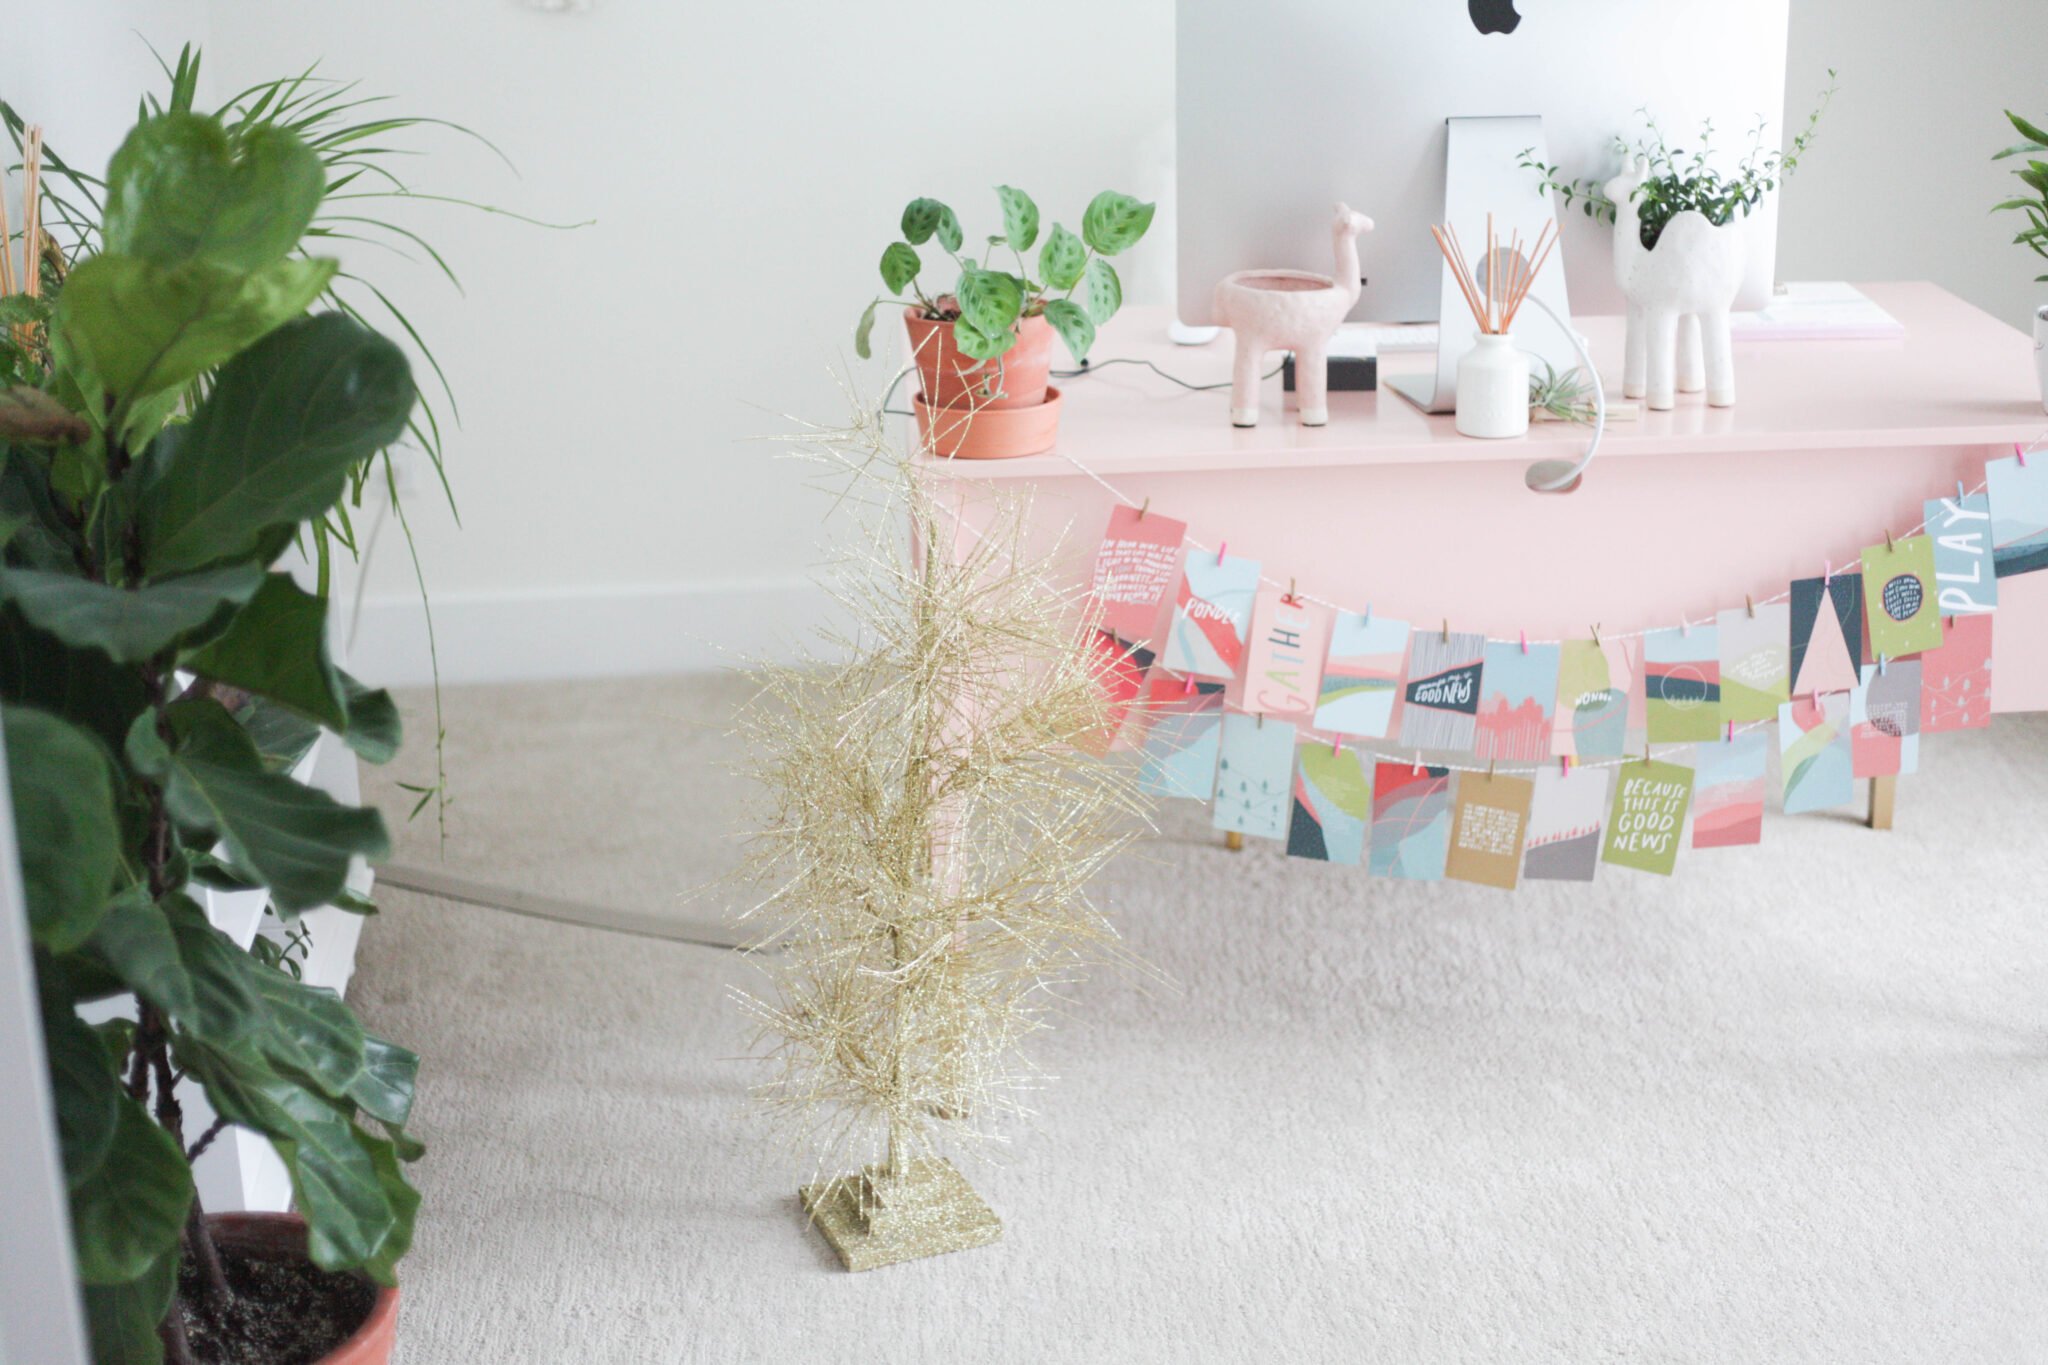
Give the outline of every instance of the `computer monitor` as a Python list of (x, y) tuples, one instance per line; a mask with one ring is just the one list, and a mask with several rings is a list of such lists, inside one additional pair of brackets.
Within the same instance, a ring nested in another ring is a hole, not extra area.
[[(1673, 147), (1693, 149), (1703, 119), (1712, 118), (1723, 170), (1740, 158), (1758, 117), (1767, 121), (1766, 145), (1779, 145), (1783, 129), (1790, 0), (1178, 0), (1177, 65), (1178, 305), (1184, 323), (1211, 323), (1214, 284), (1233, 270), (1267, 267), (1330, 270), (1330, 206), (1341, 200), (1376, 219), (1376, 230), (1358, 241), (1365, 285), (1351, 318), (1380, 322), (1437, 321), (1442, 261), (1428, 230), (1444, 213), (1447, 118), (1540, 115), (1551, 160), (1570, 178), (1618, 171), (1613, 138), (1640, 134), (1639, 107), (1651, 111)], [(1612, 272), (1611, 229), (1574, 212), (1563, 223), (1562, 253), (1573, 312), (1584, 314), (1622, 311)], [(1748, 277), (1737, 308), (1761, 307), (1775, 278), (1776, 194), (1750, 214)]]

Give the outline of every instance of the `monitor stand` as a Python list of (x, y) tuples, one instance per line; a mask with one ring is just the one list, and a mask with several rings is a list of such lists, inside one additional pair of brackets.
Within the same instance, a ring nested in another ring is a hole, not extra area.
[[(1547, 164), (1548, 154), (1541, 118), (1537, 116), (1448, 118), (1444, 221), (1456, 227), (1472, 268), (1482, 270), (1487, 216), (1492, 213), (1497, 244), (1520, 232), (1525, 251), (1555, 214), (1550, 195), (1542, 189), (1539, 175), (1521, 166), (1525, 150)], [(1475, 345), (1472, 314), (1448, 264), (1441, 271), (1437, 360), (1434, 373), (1382, 375), (1379, 382), (1431, 414), (1455, 411), (1458, 361)], [(1577, 366), (1578, 358), (1570, 337), (1531, 309), (1517, 333), (1519, 348), (1563, 373)], [(1561, 245), (1530, 290), (1568, 321), (1570, 316)]]

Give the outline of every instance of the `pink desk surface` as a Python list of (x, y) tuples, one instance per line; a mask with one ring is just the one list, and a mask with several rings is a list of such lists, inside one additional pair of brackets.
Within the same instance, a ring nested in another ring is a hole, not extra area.
[[(1265, 383), (1259, 428), (1230, 427), (1225, 391), (1187, 392), (1139, 366), (1114, 366), (1062, 382), (1068, 400), (1056, 453), (1002, 462), (933, 462), (933, 473), (958, 479), (967, 535), (987, 503), (975, 488), (1026, 484), (1042, 542), (1064, 533), (1081, 573), (1113, 500), (1070, 461), (1079, 461), (1158, 512), (1188, 521), (1192, 537), (1263, 560), (1266, 574), (1348, 607), (1505, 638), (1551, 638), (1709, 620), (1716, 611), (1782, 593), (1788, 580), (1855, 562), (1863, 548), (1920, 523), (1924, 499), (1981, 482), (1983, 461), (2047, 434), (2029, 337), (1927, 283), (1864, 286), (1907, 330), (1902, 341), (1768, 341), (1737, 346), (1738, 406), (1711, 410), (1700, 395), (1681, 395), (1677, 410), (1614, 423), (1582, 487), (1569, 495), (1534, 495), (1523, 485), (1523, 468), (1536, 458), (1577, 456), (1585, 429), (1539, 423), (1525, 439), (1501, 442), (1459, 438), (1449, 416), (1427, 417), (1393, 392), (1332, 394), (1328, 427), (1300, 428), (1277, 377)], [(1996, 633), (1996, 710), (2048, 710), (2048, 572), (2003, 580)], [(1134, 308), (1105, 327), (1092, 356), (1144, 358), (1193, 383), (1228, 379), (1229, 334), (1202, 348), (1166, 342), (1164, 312)], [(1580, 319), (1610, 391), (1619, 395), (1621, 320)], [(1392, 355), (1382, 373), (1433, 365), (1433, 355)]]

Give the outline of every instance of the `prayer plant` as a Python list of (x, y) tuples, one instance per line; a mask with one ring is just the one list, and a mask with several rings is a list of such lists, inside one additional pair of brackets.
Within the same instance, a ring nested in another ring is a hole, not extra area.
[[(2023, 212), (2029, 223), (2013, 240), (2017, 244), (2026, 246), (2039, 256), (2048, 259), (2048, 160), (2040, 159), (2048, 154), (2048, 131), (2007, 110), (2006, 117), (2025, 140), (1998, 153), (1994, 159), (2025, 157), (2028, 164), (2013, 171), (2029, 191), (2029, 195), (2006, 200), (1993, 210)], [(2048, 273), (2036, 277), (2036, 283), (2048, 283)]]
[[(1156, 206), (1110, 190), (1096, 195), (1085, 210), (1079, 236), (1056, 222), (1039, 246), (1040, 212), (1029, 194), (1009, 186), (996, 187), (1005, 231), (988, 237), (980, 261), (964, 253), (965, 235), (954, 210), (937, 200), (921, 197), (908, 203), (899, 222), (903, 238), (886, 246), (878, 267), (889, 294), (872, 300), (861, 316), (855, 335), (856, 353), (865, 360), (871, 355), (870, 336), (879, 306), (885, 303), (918, 308), (924, 318), (952, 321), (955, 344), (962, 354), (978, 360), (996, 360), (1017, 344), (1019, 319), (1042, 315), (1059, 334), (1077, 363), (1084, 360), (1097, 332), (1122, 306), (1122, 283), (1108, 259), (1135, 245), (1149, 228)], [(930, 294), (919, 282), (924, 263), (917, 248), (933, 240), (955, 263), (958, 272), (950, 293)], [(991, 265), (998, 252), (1007, 252), (1016, 267), (1014, 273)], [(1039, 244), (1035, 279), (1024, 255)]]
[[(290, 127), (148, 106), (106, 170), (91, 254), (43, 278), (43, 296), (1, 299), (0, 367), (9, 372), (0, 417), (0, 711), (80, 1278), (97, 1361), (107, 1365), (193, 1360), (193, 1341), (236, 1305), (194, 1188), (190, 1162), (228, 1122), (269, 1137), (289, 1171), (315, 1264), (389, 1282), (410, 1241), (418, 1197), (402, 1170), (422, 1149), (405, 1131), (417, 1058), (366, 1032), (339, 998), (242, 949), (207, 920), (202, 887), (263, 887), (286, 920), (326, 903), (369, 910), (345, 890), (352, 859), (384, 855), (387, 834), (376, 811), (347, 807), (291, 777), (292, 760), (325, 728), (370, 762), (389, 760), (400, 740), (393, 701), (336, 669), (325, 648), (326, 600), (274, 566), (293, 541), (334, 514), (368, 463), (405, 431), (419, 395), (399, 347), (343, 310), (314, 311), (337, 277), (337, 263), (301, 250), (332, 185), (319, 152)], [(179, 1102), (197, 1088), (220, 1122), (194, 1133)], [(134, 1017), (89, 1025), (79, 1009), (126, 997)]]

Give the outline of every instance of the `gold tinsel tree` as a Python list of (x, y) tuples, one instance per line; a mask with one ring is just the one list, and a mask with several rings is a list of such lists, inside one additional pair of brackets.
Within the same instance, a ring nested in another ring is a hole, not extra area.
[(738, 728), (768, 805), (745, 867), (768, 891), (750, 915), (768, 988), (739, 998), (758, 1023), (774, 1074), (758, 1091), (825, 1173), (860, 1168), (804, 1187), (805, 1205), (852, 1270), (995, 1240), (1001, 1224), (938, 1149), (999, 1138), (1044, 1078), (1024, 1051), (1067, 985), (1091, 966), (1130, 961), (1088, 890), (1091, 879), (1143, 826), (1148, 809), (1128, 765), (1100, 753), (1115, 717), (1080, 593), (1064, 585), (1051, 557), (1028, 550), (1024, 502), (986, 490), (979, 532), (955, 522), (957, 487), (896, 445), (879, 408), (859, 411), (849, 427), (803, 435), (801, 452), (829, 463), (841, 502), (865, 523), (862, 550), (829, 579), (851, 626), (827, 633), (817, 658), (764, 668)]

